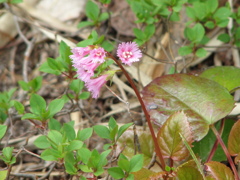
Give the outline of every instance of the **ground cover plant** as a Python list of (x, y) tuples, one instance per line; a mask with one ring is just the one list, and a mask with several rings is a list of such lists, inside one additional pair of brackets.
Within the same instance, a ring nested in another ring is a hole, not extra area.
[[(37, 9), (35, 2), (16, 0), (0, 0), (2, 12), (0, 22), (6, 19), (8, 23), (0, 30), (2, 38), (0, 53), (2, 86), (0, 96), (0, 138), (1, 142), (0, 165), (0, 179), (113, 179), (142, 180), (147, 179), (212, 180), (240, 180), (240, 127), (239, 114), (240, 60), (239, 55), (240, 23), (240, 9), (238, 1), (198, 0), (130, 0), (120, 1), (102, 0), (96, 1), (90, 0), (82, 1), (82, 14), (77, 13), (76, 17), (65, 20), (53, 19), (47, 11), (43, 13), (43, 4)], [(73, 4), (78, 1), (69, 1), (60, 6), (65, 13), (67, 3)], [(75, 4), (71, 9), (73, 13)]]

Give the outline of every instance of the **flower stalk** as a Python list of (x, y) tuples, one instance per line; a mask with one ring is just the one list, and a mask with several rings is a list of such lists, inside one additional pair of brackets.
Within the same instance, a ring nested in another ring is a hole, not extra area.
[(107, 53), (107, 56), (114, 60), (121, 69), (124, 74), (128, 80), (134, 91), (140, 103), (146, 118), (151, 134), (152, 137), (154, 142), (155, 150), (156, 154), (159, 159), (161, 163), (162, 168), (164, 171), (165, 167), (165, 162), (162, 155), (159, 144), (158, 143), (157, 139), (154, 132), (153, 127), (151, 122), (150, 117), (147, 111), (141, 96), (133, 81), (120, 62), (113, 56), (109, 53)]

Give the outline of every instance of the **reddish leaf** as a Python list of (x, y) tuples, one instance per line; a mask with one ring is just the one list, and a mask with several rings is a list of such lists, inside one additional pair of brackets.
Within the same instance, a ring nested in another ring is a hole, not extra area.
[(234, 176), (231, 170), (225, 165), (221, 163), (212, 161), (213, 162), (205, 163), (205, 164), (207, 167), (207, 171), (209, 171), (210, 172), (212, 177), (218, 180), (234, 180)]
[(149, 178), (151, 176), (156, 174), (156, 172), (149, 170), (145, 168), (140, 169), (142, 170), (135, 172), (130, 173), (133, 174), (134, 174), (134, 178), (138, 180), (145, 180)]
[(235, 88), (239, 86), (240, 86), (240, 77), (239, 79), (240, 73), (240, 69), (236, 67), (230, 66), (218, 66), (220, 67), (216, 67), (210, 68), (203, 72), (200, 76), (203, 77), (213, 80), (217, 82), (228, 89), (230, 91)]
[(189, 156), (189, 152), (182, 140), (180, 133), (184, 136), (190, 145), (193, 141), (188, 121), (186, 115), (182, 112), (177, 112), (173, 114), (173, 115), (169, 117), (160, 130), (158, 134), (157, 139), (158, 139), (160, 148), (164, 157), (166, 158), (170, 158), (176, 161), (180, 161), (188, 157)]
[(234, 156), (240, 153), (240, 120), (238, 120), (233, 126), (230, 132), (228, 140), (228, 147), (229, 153), (233, 156)]
[(209, 129), (209, 125), (214, 123), (225, 116), (230, 113), (234, 106), (234, 101), (232, 97), (227, 90), (227, 89), (220, 85), (214, 81), (208, 79), (186, 74), (174, 74), (172, 75), (168, 75), (157, 78), (144, 88), (142, 92), (144, 102), (151, 117), (158, 124), (162, 125), (167, 118), (174, 112), (183, 110), (186, 114), (192, 130), (194, 132), (195, 140), (199, 140), (203, 138), (207, 133)]

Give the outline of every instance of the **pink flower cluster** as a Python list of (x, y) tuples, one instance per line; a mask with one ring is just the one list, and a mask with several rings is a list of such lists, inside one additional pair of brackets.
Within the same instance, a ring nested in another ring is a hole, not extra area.
[[(88, 90), (92, 93), (92, 97), (94, 98), (98, 98), (101, 87), (106, 83), (109, 77), (107, 73), (100, 76), (96, 78), (94, 78), (94, 72), (98, 66), (105, 62), (106, 55), (106, 51), (103, 48), (95, 46), (89, 46), (85, 47), (77, 47), (72, 49), (72, 53), (74, 53), (69, 57), (72, 59), (73, 65), (77, 70), (77, 72), (78, 78), (85, 82), (85, 84)], [(118, 46), (117, 55), (122, 62), (127, 65), (131, 65), (134, 62), (139, 61), (139, 60), (142, 56), (142, 54), (137, 45), (135, 42), (130, 42), (126, 43), (123, 43)]]
[(88, 47), (77, 47), (72, 49), (72, 51), (73, 55), (70, 55), (71, 60), (72, 58), (73, 65), (77, 70), (77, 72), (78, 78), (85, 82), (85, 84), (88, 89), (92, 94), (93, 98), (98, 98), (101, 87), (107, 82), (107, 79), (108, 75), (103, 75), (93, 79), (94, 73), (97, 67), (105, 61), (106, 53), (106, 51), (102, 48), (101, 47), (95, 48), (92, 49), (89, 45)]

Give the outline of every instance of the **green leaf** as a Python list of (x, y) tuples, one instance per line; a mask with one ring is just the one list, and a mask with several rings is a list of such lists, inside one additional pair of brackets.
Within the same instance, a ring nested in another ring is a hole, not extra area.
[(42, 84), (42, 78), (44, 77), (41, 76), (39, 76), (35, 78), (29, 82), (29, 84), (32, 88), (34, 91), (35, 92), (36, 92), (41, 88)]
[(90, 96), (90, 92), (83, 92), (77, 97), (80, 99), (84, 100), (89, 98)]
[(119, 158), (118, 162), (118, 166), (123, 170), (127, 172), (130, 172), (130, 163), (128, 159), (125, 159)]
[(199, 43), (201, 41), (205, 34), (205, 30), (203, 26), (199, 23), (198, 23), (192, 28), (186, 27), (184, 33), (186, 38), (194, 43)]
[(59, 157), (60, 158), (61, 157), (61, 153), (59, 151), (52, 149), (47, 149), (42, 152), (40, 157), (44, 160), (47, 161), (57, 161)]
[(51, 117), (55, 115), (57, 112), (61, 111), (62, 107), (63, 109), (64, 104), (64, 100), (60, 99), (56, 99), (54, 100), (49, 103), (48, 110), (50, 112), (49, 116)]
[(109, 129), (105, 126), (101, 125), (97, 125), (93, 126), (94, 131), (98, 134), (97, 135), (101, 137), (101, 138), (110, 139), (110, 133)]
[(67, 151), (72, 151), (77, 150), (81, 148), (82, 148), (83, 144), (83, 142), (78, 140), (73, 140), (73, 142), (72, 140), (67, 148)]
[(219, 162), (212, 162), (214, 161), (206, 163), (204, 164), (207, 166), (207, 170), (211, 175), (214, 179), (225, 180), (234, 180), (234, 176), (231, 169), (225, 165)]
[(98, 21), (101, 22), (107, 20), (109, 18), (109, 14), (107, 12), (103, 12), (105, 13), (100, 14)]
[(50, 139), (50, 143), (53, 144), (51, 142), (53, 142), (57, 145), (61, 144), (63, 139), (62, 134), (59, 132), (55, 130), (52, 130), (48, 132), (48, 136), (46, 136)]
[(193, 50), (191, 46), (183, 46), (181, 47), (180, 47), (178, 51), (179, 55), (184, 56), (185, 56), (192, 53)]
[(155, 32), (155, 25), (153, 24), (149, 24), (149, 26), (148, 24), (144, 30), (144, 33), (145, 35), (148, 39), (152, 37)]
[(0, 138), (1, 140), (4, 136), (7, 130), (7, 126), (5, 125), (0, 125)]
[(18, 81), (18, 83), (23, 90), (25, 91), (29, 91), (30, 89), (30, 87), (28, 83), (24, 81)]
[(66, 122), (63, 126), (63, 132), (64, 130), (66, 137), (69, 139), (67, 140), (71, 140), (70, 141), (75, 139), (76, 138), (76, 134), (74, 129), (73, 126), (67, 123)]
[(87, 164), (89, 160), (89, 159), (91, 156), (91, 151), (89, 149), (85, 148), (82, 148), (78, 150), (77, 153), (79, 157), (79, 159), (77, 160), (84, 162), (82, 163)]
[(59, 121), (55, 119), (51, 118), (48, 123), (48, 128), (51, 130), (55, 130), (60, 131), (61, 127), (61, 125)]
[(233, 126), (231, 131), (229, 135), (228, 142), (228, 148), (230, 155), (235, 156), (239, 154), (240, 152), (240, 137), (239, 139), (240, 135), (240, 120), (238, 120)]
[(221, 34), (220, 34), (217, 39), (225, 43), (226, 43), (230, 42), (230, 38), (229, 34), (225, 33)]
[(117, 125), (117, 124), (114, 118), (112, 117), (110, 117), (108, 124), (110, 130), (114, 129)]
[(47, 61), (45, 62), (40, 66), (39, 71), (52, 74), (56, 75), (60, 75), (62, 73), (58, 70), (52, 69), (49, 65)]
[(133, 30), (134, 34), (138, 39), (145, 40), (147, 38), (145, 34), (142, 30), (135, 28)]
[(40, 115), (46, 110), (46, 103), (44, 99), (39, 95), (36, 94), (32, 94), (30, 99), (30, 103), (31, 111), (32, 112), (35, 114)]
[(13, 156), (12, 153), (14, 148), (12, 147), (5, 147), (5, 149), (4, 147), (2, 151), (4, 158), (5, 156), (5, 163), (9, 163), (8, 164), (10, 163)]
[[(70, 47), (63, 41), (61, 41), (60, 44), (59, 49), (61, 60), (67, 64), (67, 68), (70, 66), (68, 65), (72, 65), (70, 57), (69, 57), (72, 53)], [(61, 71), (61, 68), (60, 69)]]
[(205, 57), (207, 55), (207, 51), (205, 49), (201, 48), (199, 48), (198, 50), (197, 48), (196, 55), (198, 57)]
[(124, 178), (125, 175), (123, 171), (120, 167), (112, 167), (108, 169), (108, 173), (115, 179), (119, 179)]
[(21, 118), (22, 120), (27, 119), (31, 119), (42, 120), (40, 116), (38, 115), (36, 115), (31, 113), (28, 113), (24, 114)]
[(34, 145), (39, 148), (41, 149), (45, 149), (50, 147), (51, 146), (46, 136), (40, 136), (34, 141)]
[(63, 67), (63, 65), (61, 64), (62, 63), (52, 58), (48, 58), (47, 61), (49, 67), (54, 70), (61, 72), (64, 70)]
[(88, 21), (84, 21), (80, 22), (77, 26), (78, 28), (82, 28), (88, 26), (94, 26), (94, 22)]
[[(144, 102), (150, 115), (153, 120), (157, 123), (163, 124), (166, 119), (176, 111), (184, 111), (188, 119), (191, 128), (194, 133), (195, 140), (199, 140), (203, 138), (208, 132), (210, 124), (213, 124), (231, 112), (234, 106), (234, 102), (233, 98), (225, 88), (217, 83), (211, 80), (204, 78), (191, 75), (183, 74), (175, 74), (171, 75), (167, 75), (157, 78), (144, 88), (142, 92)], [(154, 108), (153, 110), (152, 105)]]
[(90, 0), (89, 0), (86, 5), (85, 9), (86, 15), (87, 17), (94, 21), (97, 21), (100, 11), (99, 7), (94, 3)]
[(204, 24), (207, 28), (212, 29), (216, 26), (215, 25), (214, 22), (210, 21), (208, 21)]
[(84, 87), (84, 82), (78, 79), (74, 80), (70, 83), (69, 89), (70, 88), (72, 90), (77, 94), (81, 93), (80, 92)]
[(213, 18), (218, 21), (220, 19), (221, 20), (229, 18), (229, 17), (231, 13), (230, 9), (226, 7), (220, 7), (220, 9), (219, 7), (215, 13), (214, 12)]
[(88, 39), (81, 41), (76, 45), (79, 47), (85, 47), (89, 45), (93, 45), (93, 41), (94, 43), (93, 39)]
[(19, 114), (23, 114), (25, 109), (23, 104), (18, 101), (15, 100), (14, 102), (14, 106), (16, 110), (17, 110)]
[(240, 86), (240, 78), (239, 80), (240, 74), (240, 68), (235, 67), (231, 66), (219, 66), (221, 67), (216, 67), (210, 68), (203, 72), (200, 76), (215, 81), (226, 88), (230, 91), (239, 86)]
[(4, 170), (0, 171), (0, 180), (5, 180), (7, 178), (8, 170)]
[(134, 124), (132, 123), (128, 123), (124, 125), (119, 128), (117, 136), (117, 139), (119, 139), (122, 134), (132, 125)]
[(177, 175), (177, 178), (181, 180), (191, 180), (189, 179), (196, 180), (204, 180), (203, 177), (199, 171), (196, 167), (196, 165), (193, 160), (189, 160), (191, 161), (186, 162), (178, 167), (177, 167), (176, 171)]
[(77, 136), (78, 140), (84, 141), (91, 137), (93, 132), (93, 128), (85, 128), (79, 131), (78, 132)]
[(130, 165), (129, 172), (135, 172), (140, 170), (143, 166), (143, 156), (142, 154), (138, 154), (134, 156), (130, 159)]
[(189, 153), (186, 147), (181, 138), (180, 134), (181, 134), (188, 139), (186, 139), (189, 145), (190, 144), (194, 141), (193, 140), (187, 117), (183, 112), (176, 112), (168, 118), (158, 133), (157, 137), (159, 144), (161, 150), (164, 157), (172, 159), (175, 161), (180, 161), (186, 159), (189, 155)]

